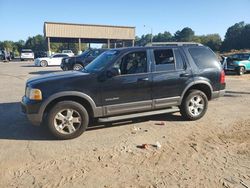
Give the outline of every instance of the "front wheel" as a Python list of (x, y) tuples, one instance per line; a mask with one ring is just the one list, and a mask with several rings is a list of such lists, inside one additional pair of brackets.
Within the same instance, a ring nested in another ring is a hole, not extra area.
[(89, 122), (89, 118), (88, 113), (84, 107), (80, 104), (76, 102), (72, 101), (64, 101), (57, 103), (50, 111), (48, 117), (48, 126), (51, 132), (56, 138), (61, 139), (70, 139), (75, 138), (79, 136), (85, 131), (87, 127)]
[(203, 117), (205, 114), (207, 110), (208, 105), (208, 101), (207, 97), (202, 91), (198, 90), (190, 90), (183, 100), (181, 105), (180, 108), (180, 112), (183, 117), (188, 120), (197, 120)]
[(243, 75), (245, 72), (245, 68), (243, 67), (239, 67), (237, 70), (237, 74), (239, 75)]
[(83, 69), (83, 66), (80, 64), (76, 64), (73, 66), (73, 70), (79, 70)]
[(47, 61), (43, 60), (40, 62), (41, 67), (47, 67), (48, 65)]

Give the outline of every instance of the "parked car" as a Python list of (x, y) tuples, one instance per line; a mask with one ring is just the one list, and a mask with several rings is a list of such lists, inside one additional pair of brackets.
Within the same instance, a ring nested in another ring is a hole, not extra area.
[(227, 58), (227, 65), (225, 70), (228, 71), (234, 71), (239, 75), (243, 75), (245, 72), (250, 71), (250, 53), (238, 53), (240, 54), (235, 54)]
[(34, 54), (32, 50), (30, 49), (22, 49), (21, 52), (20, 57), (21, 61), (28, 60), (34, 60)]
[(92, 61), (98, 56), (105, 51), (107, 50), (105, 49), (90, 49), (85, 51), (80, 55), (71, 57), (67, 57), (62, 60), (61, 66), (62, 70), (66, 71), (69, 70), (79, 70), (81, 69)]
[(66, 54), (70, 57), (74, 56), (74, 52), (73, 54), (72, 50), (62, 50), (62, 54)]
[(43, 51), (38, 51), (34, 53), (35, 59), (38, 58), (47, 57), (47, 52)]
[(45, 67), (48, 66), (60, 66), (63, 58), (68, 57), (70, 57), (66, 54), (53, 54), (52, 56), (48, 57), (39, 58), (35, 59), (34, 63), (36, 67), (37, 66)]
[(46, 124), (53, 135), (60, 139), (69, 139), (74, 138), (80, 135), (85, 131), (92, 119), (97, 119), (101, 122), (115, 121), (156, 114), (176, 112), (180, 110), (181, 115), (188, 120), (197, 120), (204, 116), (208, 107), (208, 101), (224, 95), (225, 91), (225, 75), (219, 61), (213, 51), (207, 47), (197, 44), (188, 46), (185, 42), (185, 45), (175, 45), (164, 47), (138, 47), (115, 49), (110, 50), (103, 53), (93, 61), (80, 71), (70, 71), (45, 75), (35, 78), (29, 79), (26, 84), (26, 91), (25, 95), (22, 99), (22, 111), (27, 114), (29, 120), (35, 125), (40, 125), (42, 121), (47, 123)]

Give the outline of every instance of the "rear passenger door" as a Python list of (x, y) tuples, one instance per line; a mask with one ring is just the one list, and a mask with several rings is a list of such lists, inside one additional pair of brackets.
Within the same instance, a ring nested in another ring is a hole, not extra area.
[(192, 79), (192, 73), (188, 65), (185, 61), (185, 58), (182, 51), (178, 48), (162, 48), (158, 49), (151, 50), (152, 60), (153, 60), (152, 67), (152, 78), (153, 82), (152, 87), (152, 95), (154, 108), (162, 108), (174, 105), (178, 105), (180, 101), (180, 97), (185, 88)]

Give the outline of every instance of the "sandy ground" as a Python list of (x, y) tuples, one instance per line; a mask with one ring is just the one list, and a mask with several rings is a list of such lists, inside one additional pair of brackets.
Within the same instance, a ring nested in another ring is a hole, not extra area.
[[(53, 140), (45, 127), (33, 127), (20, 112), (19, 102), (24, 92), (24, 84), (29, 77), (60, 70), (56, 67), (40, 68), (31, 66), (27, 63), (12, 63), (8, 64), (0, 63), (0, 148), (0, 187), (107, 187), (227, 187), (236, 187), (243, 188), (250, 187), (250, 113), (249, 109), (250, 103), (250, 74), (242, 76), (227, 75), (227, 91), (225, 97), (210, 102), (206, 116), (200, 120), (195, 122), (182, 121), (179, 113), (142, 118), (131, 121), (113, 125), (101, 125), (92, 127), (77, 139), (62, 141)], [(147, 149), (140, 149), (141, 144), (149, 144)], [(161, 144), (161, 148), (155, 148), (156, 141)], [(164, 122), (164, 125), (158, 125), (159, 122)]]

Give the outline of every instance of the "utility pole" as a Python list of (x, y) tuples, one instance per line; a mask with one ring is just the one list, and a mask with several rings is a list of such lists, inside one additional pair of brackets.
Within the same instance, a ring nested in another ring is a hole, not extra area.
[[(150, 42), (152, 46), (153, 40), (153, 29), (154, 28), (150, 27), (149, 26), (151, 33)], [(148, 27), (148, 26), (144, 25), (144, 27)]]

